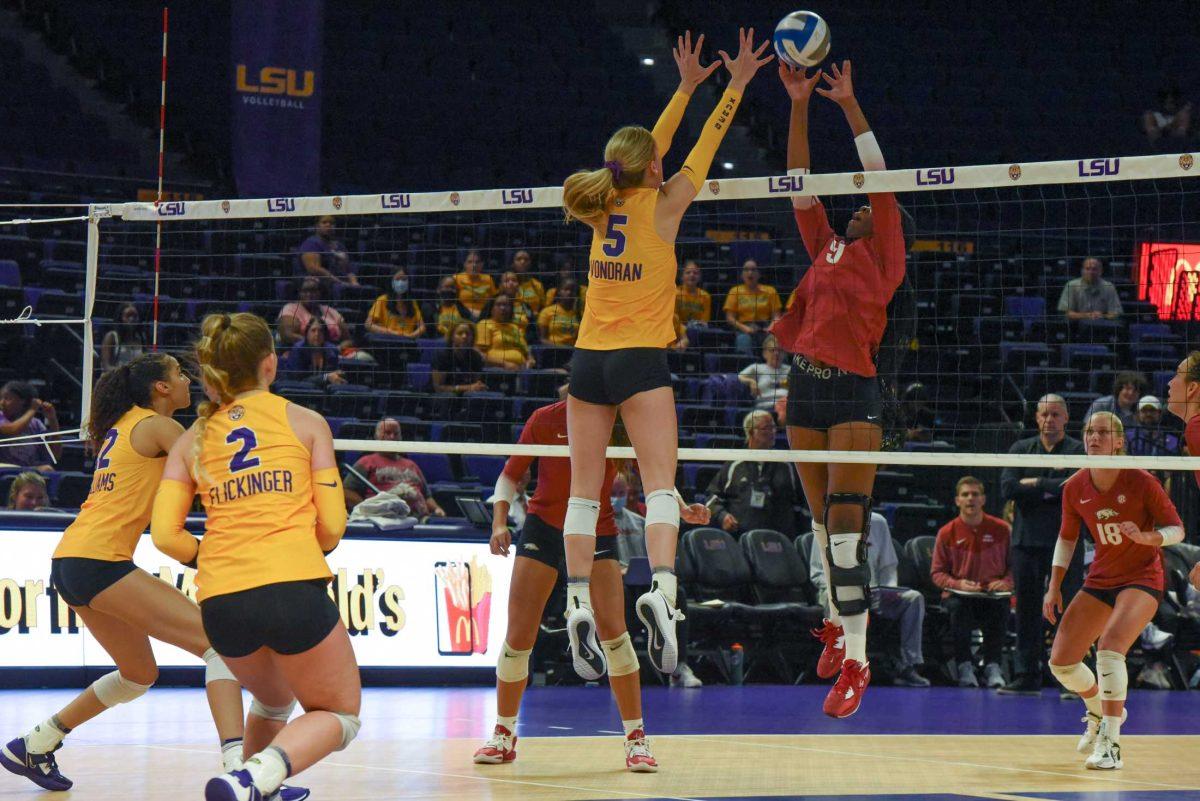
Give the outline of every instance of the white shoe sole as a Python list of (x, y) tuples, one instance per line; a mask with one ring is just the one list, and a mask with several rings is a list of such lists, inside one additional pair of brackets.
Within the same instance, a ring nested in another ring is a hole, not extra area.
[(1119, 770), (1123, 768), (1123, 759), (1111, 765), (1103, 765), (1085, 762), (1085, 767), (1090, 770)]
[(596, 681), (606, 673), (606, 663), (597, 637), (594, 617), (589, 614), (576, 613), (568, 616), (567, 627), (574, 670), (582, 679), (589, 681)]
[(647, 631), (647, 651), (652, 664), (661, 674), (672, 675), (677, 668), (678, 652), (675, 628), (675, 620), (669, 618), (664, 622), (661, 618), (666, 606), (666, 599), (656, 592), (649, 592), (640, 596), (636, 604), (636, 614)]
[(634, 773), (656, 773), (660, 769), (655, 765), (650, 765), (643, 763), (631, 765), (627, 763), (627, 771)]

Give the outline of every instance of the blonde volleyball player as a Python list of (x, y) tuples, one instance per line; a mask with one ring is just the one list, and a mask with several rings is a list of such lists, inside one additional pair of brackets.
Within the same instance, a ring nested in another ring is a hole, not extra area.
[[(303, 771), (332, 752), (346, 747), (358, 734), (361, 684), (349, 637), (326, 587), (332, 576), (323, 556), (337, 546), (346, 526), (346, 510), (329, 427), (321, 416), (268, 392), (278, 367), (270, 327), (256, 315), (240, 313), (207, 315), (194, 354), (209, 401), (200, 405), (198, 421), (170, 449), (150, 525), (155, 546), (182, 563), (198, 563), (197, 585), (204, 630), (233, 673), (254, 695), (252, 713), (285, 724), (271, 737), (247, 743), (245, 766), (209, 780), (205, 792), (207, 801), (260, 801), (274, 798), (286, 776)], [(197, 492), (207, 512), (205, 535), (199, 542), (182, 527)], [(305, 713), (287, 722), (298, 699)]]
[[(509, 593), (507, 634), (497, 668), (497, 720), (492, 736), (473, 756), (478, 764), (502, 764), (516, 760), (516, 721), (528, 676), (528, 664), (547, 600), (554, 588), (564, 555), (562, 528), (569, 500), (570, 460), (559, 457), (538, 457), (538, 482), (516, 545), (516, 555)], [(627, 770), (634, 772), (655, 772), (659, 768), (647, 744), (641, 706), (639, 663), (626, 628), (623, 583), (615, 548), (616, 527), (611, 501), (612, 484), (619, 469), (616, 462), (608, 460), (603, 478), (591, 581), (597, 632), (609, 666), (610, 686), (623, 722)], [(530, 456), (511, 456), (507, 461), (493, 493), (493, 531), (490, 543), (492, 554), (509, 556), (513, 536), (508, 527), (508, 514), (520, 481), (535, 460)], [(519, 443), (557, 445), (567, 437), (567, 402), (561, 401), (535, 410), (523, 428)], [(682, 512), (686, 520), (699, 524), (708, 523), (709, 509), (696, 503)]]
[(654, 577), (652, 589), (637, 600), (636, 609), (649, 634), (649, 657), (657, 670), (669, 674), (676, 670), (676, 578), (673, 571), (682, 502), (674, 488), (679, 433), (666, 351), (676, 338), (673, 326), (677, 271), (674, 242), (682, 216), (700, 189), (750, 79), (772, 57), (760, 58), (768, 42), (755, 49), (752, 30), (740, 30), (738, 57), (719, 53), (730, 73), (730, 83), (679, 173), (665, 181), (662, 163), (692, 90), (717, 68), (699, 65), (700, 38), (693, 49), (690, 34), (680, 40), (674, 54), (681, 73), (681, 85), (652, 132), (634, 125), (618, 130), (606, 144), (603, 169), (573, 173), (563, 186), (566, 215), (592, 227), (588, 296), (576, 343), (567, 408), (572, 484), (563, 526), (568, 580), (568, 630), (575, 669), (584, 679), (595, 680), (606, 671), (589, 594), (607, 446), (619, 410), (637, 457), (646, 495), (647, 550)]
[[(1091, 770), (1121, 770), (1120, 726), (1126, 717), (1125, 703), (1127, 688), (1126, 653), (1157, 611), (1165, 590), (1161, 548), (1182, 541), (1184, 530), (1177, 511), (1157, 479), (1142, 469), (1084, 468), (1075, 473), (1062, 487), (1062, 520), (1043, 606), (1044, 617), (1053, 625), (1062, 613), (1051, 651), (1050, 669), (1063, 687), (1080, 695), (1086, 706), (1086, 729), (1077, 746), (1080, 752), (1092, 751), (1084, 765)], [(1083, 433), (1087, 455), (1123, 455), (1126, 441), (1121, 420), (1110, 412), (1097, 412), (1088, 419)], [(1082, 588), (1063, 613), (1061, 586), (1078, 540), (1081, 524), (1086, 525), (1095, 544), (1095, 554)], [(1097, 647), (1097, 677), (1081, 662), (1094, 642)]]
[[(59, 772), (54, 755), (69, 732), (111, 707), (141, 697), (156, 680), (158, 671), (148, 638), (170, 643), (205, 660), (207, 695), (222, 744), (223, 762), (228, 769), (240, 766), (242, 757), (242, 703), (239, 684), (210, 645), (202, 627), (199, 608), (176, 588), (137, 568), (131, 559), (137, 543), (149, 523), (154, 496), (163, 472), (166, 454), (184, 432), (171, 414), (190, 405), (189, 380), (173, 357), (149, 353), (105, 374), (95, 386), (87, 433), (97, 452), (92, 488), (75, 521), (66, 530), (52, 557), (51, 583), (114, 661), (118, 669), (100, 678), (61, 711), (0, 749), (0, 765), (48, 790), (67, 790), (73, 783)], [(249, 736), (261, 736), (273, 723), (252, 715)], [(294, 801), (307, 797), (308, 791), (291, 787), (286, 797)]]
[[(847, 225), (844, 238), (832, 231), (822, 203), (811, 197), (793, 198), (795, 220), (813, 264), (795, 290), (795, 301), (771, 328), (782, 348), (793, 355), (786, 414), (788, 441), (794, 450), (879, 451), (882, 441), (882, 404), (875, 361), (887, 324), (886, 308), (904, 278), (906, 246), (902, 213), (893, 193), (870, 193), (870, 205), (860, 207)], [(875, 464), (801, 463), (796, 466), (813, 518), (820, 555), (830, 578), (831, 619), (815, 634), (825, 643), (816, 671), (823, 679), (841, 673), (823, 703), (824, 713), (840, 719), (856, 713), (871, 676), (865, 648), (869, 606), (865, 530), (869, 523)], [(825, 74), (818, 70), (812, 77), (780, 63), (779, 75), (792, 101), (787, 159), (789, 174), (806, 174), (810, 166), (808, 139), (808, 102), (814, 90), (839, 104), (851, 128), (865, 170), (886, 169), (877, 142), (854, 95), (849, 60)], [(815, 87), (823, 76), (829, 88)]]

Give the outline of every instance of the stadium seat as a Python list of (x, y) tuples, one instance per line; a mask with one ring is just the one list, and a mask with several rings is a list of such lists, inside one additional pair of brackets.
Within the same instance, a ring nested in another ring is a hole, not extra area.
[(915, 570), (915, 576), (918, 583), (914, 584), (913, 588), (922, 592), (926, 597), (927, 604), (940, 602), (941, 594), (941, 589), (934, 584), (931, 577), (932, 556), (936, 535), (922, 535), (910, 539), (903, 544), (903, 551)]
[(15, 260), (7, 259), (0, 259), (0, 287), (21, 287), (21, 274), (20, 267)]
[(407, 456), (419, 466), (428, 484), (451, 482), (457, 483), (452, 467), (449, 455), (438, 453), (414, 453)]
[(462, 458), (466, 475), (464, 480), (473, 480), (484, 486), (494, 486), (505, 465), (506, 460), (504, 456), (467, 455)]

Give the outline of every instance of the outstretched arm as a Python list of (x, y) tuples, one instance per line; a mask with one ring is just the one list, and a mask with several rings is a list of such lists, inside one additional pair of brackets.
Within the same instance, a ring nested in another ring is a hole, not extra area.
[(791, 109), (787, 150), (787, 167), (789, 171), (796, 170), (808, 171), (811, 165), (808, 136), (808, 106), (811, 94), (821, 76), (819, 69), (809, 78), (806, 70), (793, 68), (781, 61), (778, 67), (779, 76), (791, 100)]
[(821, 73), (829, 88), (818, 87), (814, 90), (823, 96), (836, 102), (842, 110), (851, 128), (864, 169), (869, 171), (886, 169), (882, 154), (854, 93), (852, 78), (852, 68), (850, 60), (844, 60), (840, 68), (837, 64), (831, 65), (831, 73)]
[(716, 61), (707, 66), (700, 65), (700, 53), (705, 37), (701, 33), (693, 48), (690, 30), (679, 37), (673, 55), (680, 74), (680, 85), (655, 124), (652, 134), (660, 158), (664, 158), (669, 150), (674, 136), (681, 122), (688, 103), (697, 86), (708, 78), (720, 65), (721, 61)]

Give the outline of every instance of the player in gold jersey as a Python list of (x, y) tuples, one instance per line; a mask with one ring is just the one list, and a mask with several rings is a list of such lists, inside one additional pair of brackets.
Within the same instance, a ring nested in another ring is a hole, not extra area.
[(568, 402), (568, 428), (572, 478), (564, 529), (568, 582), (568, 630), (576, 672), (592, 681), (607, 670), (590, 605), (589, 586), (607, 445), (619, 410), (637, 456), (646, 496), (646, 543), (654, 578), (652, 589), (638, 599), (636, 609), (649, 632), (649, 656), (657, 669), (670, 675), (676, 668), (676, 578), (673, 572), (682, 501), (674, 487), (679, 435), (666, 350), (676, 339), (673, 323), (676, 297), (674, 241), (683, 215), (702, 186), (717, 149), (729, 127), (748, 81), (773, 57), (760, 58), (768, 42), (755, 49), (752, 30), (740, 30), (738, 57), (719, 51), (731, 80), (679, 173), (665, 181), (662, 163), (693, 90), (719, 66), (700, 64), (701, 35), (693, 48), (690, 33), (680, 38), (674, 52), (681, 84), (652, 132), (637, 126), (621, 127), (606, 144), (603, 169), (574, 173), (564, 183), (563, 200), (568, 218), (587, 223), (594, 230), (589, 262), (589, 290), (576, 344)]
[[(92, 488), (75, 521), (67, 529), (53, 555), (51, 582), (58, 595), (66, 601), (116, 663), (117, 670), (100, 678), (58, 713), (0, 749), (0, 764), (48, 790), (66, 790), (73, 785), (57, 769), (54, 754), (68, 733), (110, 707), (137, 699), (155, 682), (158, 672), (149, 637), (170, 643), (205, 660), (207, 694), (222, 745), (223, 763), (229, 770), (241, 766), (243, 733), (241, 689), (203, 632), (199, 607), (178, 590), (137, 567), (132, 560), (133, 552), (150, 519), (155, 493), (162, 475), (166, 454), (184, 431), (171, 414), (190, 405), (189, 380), (172, 356), (149, 353), (105, 374), (96, 385), (86, 432), (98, 452)], [(251, 736), (270, 736), (274, 723), (252, 716)], [(309, 793), (290, 787), (284, 797), (296, 801)]]
[[(246, 766), (211, 779), (206, 787), (206, 801), (258, 801), (272, 798), (287, 776), (303, 771), (332, 752), (346, 747), (358, 733), (361, 683), (349, 637), (326, 587), (332, 575), (323, 557), (339, 543), (346, 524), (346, 511), (329, 426), (321, 416), (268, 392), (278, 367), (270, 328), (255, 314), (211, 314), (204, 319), (194, 353), (208, 401), (200, 405), (198, 421), (171, 448), (154, 508), (151, 529), (156, 546), (180, 562), (198, 562), (197, 587), (204, 630), (231, 670), (254, 695), (253, 711), (286, 724), (271, 738), (246, 743)], [(199, 494), (207, 514), (205, 535), (199, 542), (182, 527), (195, 494)], [(298, 699), (306, 713), (287, 723)]]

